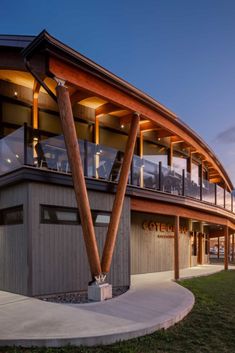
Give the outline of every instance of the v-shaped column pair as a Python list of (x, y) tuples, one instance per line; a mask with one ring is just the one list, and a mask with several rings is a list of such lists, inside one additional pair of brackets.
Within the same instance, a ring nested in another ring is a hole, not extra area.
[(134, 151), (135, 144), (138, 131), (140, 118), (138, 113), (134, 113), (132, 119), (128, 138), (126, 146), (118, 184), (109, 225), (101, 262), (100, 260), (93, 222), (89, 202), (84, 175), (79, 147), (70, 100), (69, 93), (66, 87), (58, 81), (58, 85), (56, 89), (58, 105), (65, 142), (69, 161), (72, 175), (77, 204), (79, 209), (85, 245), (92, 277), (93, 279), (96, 277), (109, 272), (112, 260), (123, 204), (125, 195), (129, 172)]

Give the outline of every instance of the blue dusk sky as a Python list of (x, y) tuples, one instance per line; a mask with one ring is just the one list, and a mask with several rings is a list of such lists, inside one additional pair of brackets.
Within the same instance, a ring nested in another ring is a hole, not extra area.
[(0, 34), (29, 34), (36, 35), (45, 28), (52, 35), (145, 92), (169, 108), (196, 131), (209, 145), (219, 157), (235, 184), (235, 0), (229, 0), (69, 0), (65, 1), (55, 0), (41, 0), (37, 2), (26, 0), (1, 0), (1, 9)]

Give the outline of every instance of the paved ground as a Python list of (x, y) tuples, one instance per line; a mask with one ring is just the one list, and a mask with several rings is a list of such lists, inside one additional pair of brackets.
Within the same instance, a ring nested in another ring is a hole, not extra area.
[[(63, 346), (68, 344), (77, 345), (87, 345), (108, 344), (120, 340), (124, 340), (150, 333), (161, 328), (166, 328), (181, 320), (192, 309), (194, 302), (193, 294), (186, 289), (171, 280), (173, 276), (173, 271), (132, 276), (132, 285), (129, 291), (118, 297), (102, 303), (80, 304), (59, 304), (47, 302), (6, 292), (0, 291), (0, 345), (45, 346)], [(180, 271), (181, 278), (210, 274), (222, 270), (223, 265), (203, 265)]]

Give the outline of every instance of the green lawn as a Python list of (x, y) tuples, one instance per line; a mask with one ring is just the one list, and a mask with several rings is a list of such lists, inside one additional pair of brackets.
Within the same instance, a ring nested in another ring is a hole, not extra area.
[(191, 313), (183, 321), (166, 331), (162, 330), (150, 335), (140, 338), (108, 346), (91, 348), (82, 348), (70, 347), (54, 349), (30, 349), (10, 348), (0, 349), (0, 352), (31, 353), (105, 353), (128, 353), (132, 352), (135, 353), (172, 352), (191, 353), (195, 352), (200, 353), (205, 352), (220, 353), (224, 352), (235, 353), (235, 271), (231, 270), (226, 272), (224, 271), (210, 276), (181, 281), (181, 284), (193, 292), (196, 298), (196, 303)]

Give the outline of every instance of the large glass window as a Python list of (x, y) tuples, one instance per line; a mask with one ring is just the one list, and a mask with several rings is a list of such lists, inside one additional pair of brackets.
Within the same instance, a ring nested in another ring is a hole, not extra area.
[(144, 141), (144, 145), (143, 154), (144, 159), (149, 161), (150, 162), (158, 164), (160, 161), (163, 165), (167, 166), (167, 148), (164, 146), (153, 143), (149, 141)]
[(61, 134), (62, 132), (61, 126), (60, 119), (58, 115), (52, 114), (42, 111), (39, 110), (39, 129), (42, 130), (57, 134)]
[(50, 206), (42, 205), (41, 208), (41, 223), (58, 224), (79, 224), (81, 223), (77, 209), (73, 208), (54, 206)]
[(110, 220), (110, 216), (111, 216), (110, 212), (98, 211), (92, 211), (92, 215), (93, 221), (94, 226), (107, 226), (109, 224)]
[(26, 123), (31, 126), (31, 108), (23, 105), (6, 102), (2, 102), (2, 119), (3, 123), (6, 122), (9, 124), (15, 124), (20, 126)]
[[(78, 210), (75, 208), (57, 206), (47, 205), (41, 205), (41, 223), (54, 224), (80, 225), (81, 221)], [(106, 226), (109, 224), (110, 220), (110, 212), (104, 211), (92, 210), (92, 217), (94, 226)]]
[(89, 123), (75, 121), (75, 126), (77, 134), (78, 139), (82, 140), (86, 140), (92, 142), (92, 125), (87, 124)]
[(180, 152), (176, 151), (174, 151), (173, 162), (173, 168), (177, 173), (182, 174), (183, 169), (184, 170), (186, 171), (187, 169), (187, 161), (186, 156), (182, 155)]
[(198, 164), (192, 163), (191, 170), (191, 180), (198, 185), (199, 185), (199, 168)]
[(11, 225), (22, 224), (23, 222), (23, 205), (18, 205), (20, 206), (17, 206), (0, 210), (0, 225)]
[(125, 148), (128, 136), (111, 130), (110, 129), (106, 129), (101, 127), (100, 130), (100, 144), (105, 146), (113, 148), (123, 152), (125, 151)]

